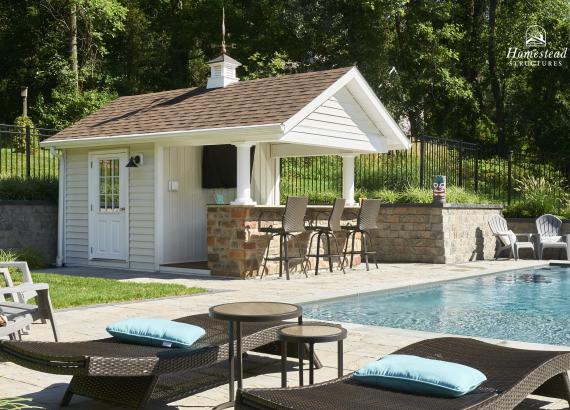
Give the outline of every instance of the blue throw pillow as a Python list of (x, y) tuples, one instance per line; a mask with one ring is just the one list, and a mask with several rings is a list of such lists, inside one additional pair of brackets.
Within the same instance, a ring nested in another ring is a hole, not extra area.
[(188, 348), (206, 333), (204, 329), (198, 326), (168, 320), (139, 318), (131, 318), (107, 326), (106, 330), (114, 337), (121, 341), (152, 346)]
[(423, 358), (411, 355), (395, 355), (386, 356), (359, 369), (353, 375), (354, 379), (364, 384), (378, 386), (397, 391), (428, 396), (449, 397), (459, 397), (474, 390), (487, 379), (485, 375), (478, 370), (461, 364)]

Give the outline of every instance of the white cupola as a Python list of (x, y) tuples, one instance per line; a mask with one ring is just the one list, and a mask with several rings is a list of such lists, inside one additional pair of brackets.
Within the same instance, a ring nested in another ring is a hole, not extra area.
[(228, 85), (239, 81), (236, 75), (236, 68), (242, 65), (242, 64), (225, 53), (225, 47), (223, 46), (221, 55), (207, 62), (211, 69), (210, 77), (208, 77), (207, 89), (225, 87)]

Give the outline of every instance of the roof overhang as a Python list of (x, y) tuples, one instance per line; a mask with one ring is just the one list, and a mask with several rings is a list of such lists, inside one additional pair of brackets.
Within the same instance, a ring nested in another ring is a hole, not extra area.
[(112, 136), (93, 137), (55, 140), (45, 141), (40, 144), (45, 147), (53, 147), (63, 149), (67, 148), (132, 144), (155, 142), (162, 142), (170, 144), (193, 145), (199, 146), (204, 145), (208, 145), (231, 144), (243, 142), (253, 142), (276, 141), (283, 135), (283, 124), (264, 124), (262, 125), (256, 125), (224, 128), (202, 129), (186, 131), (175, 131), (139, 134), (131, 134)]

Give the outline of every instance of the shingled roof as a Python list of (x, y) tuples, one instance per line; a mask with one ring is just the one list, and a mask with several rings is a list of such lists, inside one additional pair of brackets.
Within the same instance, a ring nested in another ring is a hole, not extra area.
[(104, 137), (147, 134), (177, 131), (186, 131), (283, 123), (308, 104), (353, 67), (347, 67), (323, 71), (312, 72), (238, 82), (223, 88), (206, 89), (205, 87), (180, 89), (139, 95), (120, 97), (99, 110), (46, 140), (51, 142)]

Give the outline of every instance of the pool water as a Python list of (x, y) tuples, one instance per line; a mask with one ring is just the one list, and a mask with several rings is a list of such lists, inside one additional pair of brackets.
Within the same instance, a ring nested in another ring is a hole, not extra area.
[(437, 285), (408, 288), (400, 291), (386, 291), (313, 302), (303, 304), (304, 316), (317, 319), (453, 334), (540, 343), (570, 345), (570, 268), (551, 266), (538, 268), (524, 269), (499, 274), (446, 282)]

